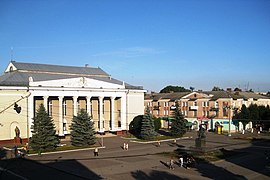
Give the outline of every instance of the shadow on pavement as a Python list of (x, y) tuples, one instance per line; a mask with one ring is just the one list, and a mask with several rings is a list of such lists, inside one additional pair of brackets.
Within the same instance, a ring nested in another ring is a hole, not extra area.
[(79, 180), (88, 179), (99, 180), (103, 178), (98, 175), (77, 161), (75, 160), (62, 160), (43, 164), (36, 161), (31, 160), (22, 158), (12, 158), (14, 159), (0, 160), (0, 179), (34, 179), (45, 180), (52, 179)]
[[(251, 140), (251, 146), (246, 148), (240, 149), (239, 148), (238, 152), (245, 152), (248, 156), (241, 157), (235, 158), (230, 158), (230, 155), (227, 159), (225, 156), (225, 160), (229, 162), (245, 168), (262, 174), (267, 176), (270, 177), (270, 170), (267, 170), (265, 166), (270, 165), (269, 155), (268, 155), (270, 151), (270, 140), (253, 140), (255, 139)], [(235, 153), (235, 152), (231, 150), (227, 150), (223, 148), (220, 150), (225, 154)], [(247, 163), (245, 160), (248, 158), (252, 158), (256, 156), (258, 158), (254, 159), (251, 159), (252, 163)]]
[(0, 148), (0, 160), (6, 158), (7, 154), (6, 150), (2, 148)]
[(144, 173), (146, 172), (141, 171), (137, 171), (131, 172), (131, 174), (134, 179), (145, 180), (153, 179), (154, 180), (186, 180), (188, 179), (181, 178), (173, 174), (166, 172), (162, 171), (158, 171), (154, 170), (152, 171), (148, 174)]

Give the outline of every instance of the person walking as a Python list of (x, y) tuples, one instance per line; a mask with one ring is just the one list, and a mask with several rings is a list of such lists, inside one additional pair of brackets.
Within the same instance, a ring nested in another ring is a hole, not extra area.
[(181, 155), (179, 159), (180, 167), (183, 167), (184, 161), (184, 159), (182, 155)]
[(128, 150), (129, 146), (127, 142), (126, 145), (126, 150)]
[(157, 143), (157, 147), (160, 147), (160, 140), (158, 140)]
[(169, 169), (170, 169), (174, 170), (174, 166), (172, 165), (174, 165), (174, 161), (172, 157), (171, 158), (169, 164)]
[(125, 151), (126, 149), (126, 143), (124, 141), (123, 148)]
[(98, 156), (98, 149), (97, 146), (94, 150), (94, 156)]

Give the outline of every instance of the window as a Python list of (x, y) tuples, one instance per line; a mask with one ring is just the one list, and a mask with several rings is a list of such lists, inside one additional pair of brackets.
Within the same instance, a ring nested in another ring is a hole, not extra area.
[(219, 106), (219, 104), (216, 100), (215, 104), (215, 108), (218, 108)]
[(49, 116), (52, 116), (53, 107), (52, 100), (49, 100), (49, 111), (48, 112)]
[(64, 100), (63, 105), (63, 115), (66, 116), (67, 114), (67, 107), (66, 100)]
[(194, 113), (194, 117), (197, 117), (197, 111), (193, 111)]
[(196, 101), (193, 103), (195, 107), (196, 105), (197, 107), (197, 102)]

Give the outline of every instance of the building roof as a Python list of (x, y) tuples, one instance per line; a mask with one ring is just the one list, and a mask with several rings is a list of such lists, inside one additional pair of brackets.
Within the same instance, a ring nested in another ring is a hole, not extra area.
[(18, 71), (24, 70), (25, 71), (31, 72), (35, 71), (39, 72), (56, 73), (63, 73), (84, 75), (96, 75), (94, 76), (100, 75), (105, 76), (109, 76), (107, 73), (100, 68), (86, 67), (64, 66), (62, 65), (38, 64), (36, 63), (28, 63), (12, 61), (11, 62), (15, 67), (17, 70)]
[[(84, 67), (65, 66), (55, 65), (42, 64), (30, 63), (26, 63), (11, 61), (7, 69), (4, 74), (5, 75), (0, 76), (0, 86), (29, 86), (29, 77), (32, 77), (33, 81), (40, 81), (53, 80), (73, 78), (81, 77), (85, 77), (93, 79), (110, 83), (122, 85), (124, 83), (126, 89), (137, 89), (141, 90), (144, 88), (140, 86), (133, 86), (122, 81), (113, 78), (108, 74), (100, 68)], [(12, 67), (10, 72), (9, 67)]]
[[(231, 99), (229, 98), (236, 99), (242, 99), (246, 100), (252, 98), (255, 100), (260, 99), (270, 99), (270, 97), (269, 97), (262, 95), (257, 94), (252, 92), (241, 92), (219, 91), (200, 91), (199, 93), (207, 94), (211, 101), (215, 101), (222, 98), (227, 99)], [(147, 94), (145, 97), (146, 100), (153, 99), (151, 100), (156, 101), (164, 99), (168, 99), (169, 101), (173, 101), (178, 100), (187, 95), (191, 93), (192, 92), (175, 92), (171, 93), (157, 93)], [(192, 98), (191, 101), (198, 99), (199, 98)]]

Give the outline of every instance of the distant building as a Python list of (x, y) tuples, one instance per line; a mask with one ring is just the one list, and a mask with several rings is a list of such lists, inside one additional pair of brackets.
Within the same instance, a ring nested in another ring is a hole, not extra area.
[[(0, 141), (11, 141), (15, 136), (15, 131), (16, 125), (20, 130), (20, 135), (22, 139), (27, 139), (32, 136), (31, 128), (36, 111), (41, 103), (43, 103), (48, 113), (53, 119), (56, 129), (57, 135), (63, 137), (70, 134), (70, 127), (73, 116), (76, 116), (79, 109), (84, 108), (91, 115), (95, 128), (98, 133), (111, 132), (119, 134), (124, 133), (128, 130), (129, 124), (135, 116), (140, 115), (144, 113), (144, 96), (145, 90), (141, 87), (130, 85), (122, 81), (114, 79), (100, 68), (86, 67), (63, 66), (44, 64), (26, 63), (11, 61), (0, 79)], [(17, 113), (14, 109), (15, 102), (21, 108), (21, 112)]]
[[(180, 102), (179, 103), (180, 109), (182, 113), (189, 122), (192, 123), (192, 129), (198, 129), (200, 124), (206, 124), (207, 129), (214, 129), (216, 125), (221, 125), (224, 131), (228, 131), (229, 127), (229, 119), (231, 120), (233, 116), (234, 110), (240, 110), (240, 109), (244, 103), (247, 107), (251, 104), (263, 105), (264, 106), (270, 105), (270, 97), (265, 96), (251, 92), (217, 91), (199, 91), (197, 92), (186, 92), (164, 93), (156, 93), (146, 94), (144, 102), (145, 108), (148, 106), (151, 112), (155, 117), (159, 117), (164, 120), (161, 126), (165, 127), (168, 126), (168, 122), (172, 119), (176, 101)], [(238, 130), (231, 121), (231, 132)], [(252, 123), (249, 123), (245, 129), (252, 128)], [(239, 130), (244, 129), (240, 122)]]

